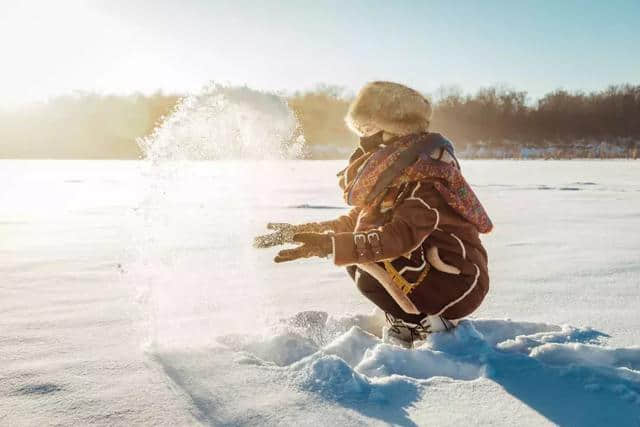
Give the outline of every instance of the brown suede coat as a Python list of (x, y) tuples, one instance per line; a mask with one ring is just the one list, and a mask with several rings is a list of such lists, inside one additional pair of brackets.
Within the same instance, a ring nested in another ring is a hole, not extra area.
[[(459, 319), (473, 312), (481, 303), (489, 289), (489, 279), (486, 252), (481, 243), (477, 229), (450, 207), (434, 187), (433, 180), (409, 184), (398, 192), (400, 196), (392, 209), (383, 213), (378, 205), (366, 209), (354, 208), (347, 214), (329, 223), (334, 231), (333, 242), (334, 263), (340, 266), (355, 265), (389, 260), (407, 281), (415, 285), (408, 296), (422, 313), (442, 315), (450, 319)], [(356, 236), (368, 237), (366, 246), (356, 247)], [(378, 234), (373, 238), (374, 248), (370, 245), (371, 234)]]

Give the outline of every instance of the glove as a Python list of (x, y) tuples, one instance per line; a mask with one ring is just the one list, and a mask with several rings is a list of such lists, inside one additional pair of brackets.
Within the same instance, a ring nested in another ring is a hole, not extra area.
[(315, 256), (321, 257), (325, 257), (329, 255), (333, 252), (333, 244), (331, 235), (311, 232), (297, 233), (291, 238), (295, 242), (301, 243), (303, 244), (293, 249), (289, 249), (281, 250), (274, 259), (276, 263), (291, 261), (302, 258), (307, 258)]
[(287, 243), (294, 243), (293, 238), (296, 233), (309, 232), (321, 233), (320, 232), (331, 230), (331, 228), (328, 221), (323, 223), (309, 223), (297, 225), (293, 225), (286, 223), (267, 223), (267, 229), (271, 230), (275, 230), (275, 232), (255, 237), (253, 245), (256, 248), (266, 248)]

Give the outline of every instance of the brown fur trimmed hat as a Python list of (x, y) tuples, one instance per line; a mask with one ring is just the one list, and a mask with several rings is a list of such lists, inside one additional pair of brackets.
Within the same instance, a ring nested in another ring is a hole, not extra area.
[(418, 92), (401, 84), (383, 81), (375, 81), (365, 85), (359, 92), (349, 108), (345, 121), (351, 130), (361, 136), (368, 136), (383, 130), (399, 136), (427, 131), (432, 114), (432, 108), (429, 101)]

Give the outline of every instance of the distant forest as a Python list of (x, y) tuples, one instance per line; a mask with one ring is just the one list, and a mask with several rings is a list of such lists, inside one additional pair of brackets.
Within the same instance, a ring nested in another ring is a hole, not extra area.
[[(454, 88), (443, 89), (429, 96), (434, 104), (434, 116), (431, 129), (444, 134), (451, 139), (464, 157), (522, 157), (537, 150), (539, 157), (637, 157), (640, 149), (640, 85), (616, 85), (601, 91), (587, 93), (556, 90), (533, 102), (528, 102), (527, 92), (497, 87), (484, 88), (473, 94), (464, 94)], [(82, 93), (54, 98), (49, 102), (12, 111), (0, 111), (0, 158), (95, 158), (138, 159), (141, 155), (135, 139), (148, 135), (174, 107), (182, 96), (159, 93), (153, 95), (105, 96), (88, 93)], [(343, 119), (350, 101), (341, 88), (329, 86), (319, 86), (315, 90), (295, 93), (287, 97), (288, 103), (297, 116), (307, 143), (310, 158), (343, 158), (354, 146), (358, 139), (345, 127)], [(602, 147), (604, 143), (609, 148), (605, 156)]]
[[(637, 157), (640, 149), (640, 85), (617, 85), (598, 92), (585, 93), (557, 90), (546, 95), (534, 103), (527, 103), (527, 92), (495, 87), (484, 88), (471, 95), (463, 95), (460, 90), (453, 88), (440, 90), (437, 94), (429, 96), (434, 104), (434, 111), (431, 129), (444, 134), (453, 141), (458, 149), (469, 157), (521, 157), (523, 152), (539, 151), (541, 157)], [(344, 128), (342, 118), (346, 113), (350, 99), (339, 96), (339, 88), (324, 87), (314, 92), (298, 94), (290, 99), (290, 104), (297, 113), (311, 149), (317, 146), (326, 148), (316, 150), (319, 156), (325, 154), (327, 146), (346, 144), (345, 148), (351, 148), (358, 140)], [(611, 148), (606, 155), (598, 151), (604, 143)]]
[(72, 95), (56, 97), (45, 103), (27, 106), (16, 110), (4, 111), (0, 110), (0, 158), (98, 159), (137, 159), (142, 156), (135, 139), (150, 134), (164, 116), (170, 112), (181, 97), (159, 93), (148, 96), (138, 94), (127, 96), (105, 96), (89, 93), (76, 93)]

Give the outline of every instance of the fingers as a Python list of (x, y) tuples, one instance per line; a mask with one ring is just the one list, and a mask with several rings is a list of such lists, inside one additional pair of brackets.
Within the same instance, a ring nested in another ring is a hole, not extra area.
[(275, 232), (273, 233), (256, 236), (254, 239), (254, 247), (259, 248), (266, 248), (281, 245), (288, 242), (288, 239), (284, 236), (282, 232)]
[(253, 240), (253, 247), (256, 248), (263, 248), (268, 247), (266, 242), (265, 241), (263, 236), (255, 236)]
[(272, 230), (278, 231), (287, 229), (292, 227), (292, 225), (287, 223), (271, 223), (271, 222), (267, 224), (267, 229)]
[(267, 248), (275, 246), (280, 244), (280, 242), (271, 235), (260, 235), (262, 236), (257, 236), (254, 238), (253, 245), (256, 248)]
[(277, 263), (282, 263), (292, 261), (297, 259), (299, 258), (294, 258), (277, 255), (278, 256), (274, 257), (274, 262)]
[(267, 229), (276, 230), (271, 233), (258, 236), (254, 238), (254, 247), (259, 248), (266, 248), (280, 245), (292, 242), (293, 228), (290, 224), (284, 223), (267, 223)]
[(301, 258), (306, 258), (308, 255), (306, 248), (303, 247), (305, 246), (301, 246), (293, 249), (281, 250), (274, 259), (274, 262), (278, 263), (290, 261), (295, 260)]
[(300, 232), (302, 233), (297, 233), (293, 235), (292, 239), (294, 242), (303, 243), (310, 243), (315, 242), (317, 241), (320, 234), (319, 233), (309, 232)]
[(302, 258), (308, 258), (316, 256), (321, 257), (325, 257), (332, 253), (332, 245), (330, 236), (324, 234), (314, 233), (299, 233), (293, 236), (293, 240), (304, 244), (293, 249), (281, 250), (273, 260), (277, 263), (284, 262)]

